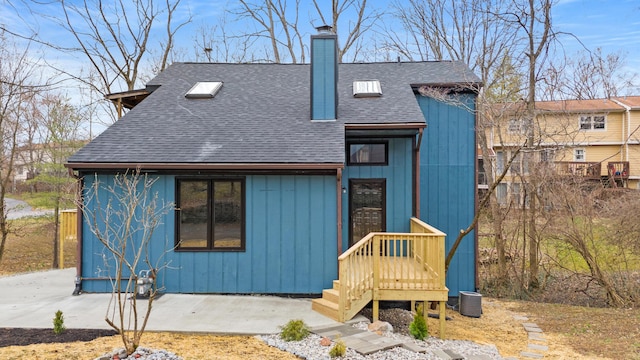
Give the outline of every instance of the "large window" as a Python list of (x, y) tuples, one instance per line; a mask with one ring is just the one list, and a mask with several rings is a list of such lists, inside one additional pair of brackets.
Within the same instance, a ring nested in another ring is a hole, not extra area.
[(348, 165), (388, 165), (388, 143), (385, 141), (372, 141), (370, 142), (347, 142), (347, 147)]
[(604, 130), (606, 123), (606, 117), (603, 115), (597, 115), (593, 116), (581, 116), (579, 124), (581, 130)]
[(176, 249), (181, 250), (239, 251), (245, 251), (244, 222), (245, 205), (244, 184), (244, 179), (177, 179), (177, 226)]

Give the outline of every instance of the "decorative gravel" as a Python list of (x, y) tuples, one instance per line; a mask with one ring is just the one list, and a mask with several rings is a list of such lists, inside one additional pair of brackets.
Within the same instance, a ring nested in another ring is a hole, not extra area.
[[(502, 360), (496, 347), (491, 345), (480, 345), (470, 341), (454, 340), (442, 340), (438, 338), (430, 337), (423, 341), (419, 341), (402, 334), (390, 332), (387, 332), (382, 335), (395, 339), (414, 343), (427, 349), (426, 353), (418, 353), (398, 347), (364, 356), (352, 349), (348, 348), (345, 356), (339, 359), (360, 360), (360, 359), (373, 360), (413, 360), (424, 359), (443, 360), (432, 352), (435, 350), (449, 350), (466, 357), (473, 355), (483, 355), (491, 359)], [(329, 355), (329, 351), (333, 345), (329, 346), (324, 346), (320, 345), (321, 337), (317, 335), (313, 334), (301, 341), (297, 341), (287, 342), (281, 339), (279, 335), (263, 335), (258, 337), (269, 345), (288, 352), (307, 360), (324, 360), (331, 359)], [(367, 330), (367, 322), (362, 322), (352, 325), (360, 330)]]
[(107, 360), (118, 359), (123, 360), (127, 359), (148, 360), (183, 360), (183, 358), (172, 353), (164, 350), (158, 350), (142, 347), (138, 347), (136, 351), (127, 357), (124, 348), (116, 349), (110, 353), (106, 354), (101, 357), (96, 358), (95, 360)]

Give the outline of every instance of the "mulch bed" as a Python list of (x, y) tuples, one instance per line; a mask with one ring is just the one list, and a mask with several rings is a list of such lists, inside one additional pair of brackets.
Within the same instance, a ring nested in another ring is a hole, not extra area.
[(48, 343), (60, 343), (82, 341), (90, 341), (100, 337), (116, 335), (118, 333), (113, 330), (87, 329), (66, 329), (62, 334), (56, 335), (52, 329), (22, 328), (0, 328), (0, 347), (13, 346), (24, 346), (33, 344)]

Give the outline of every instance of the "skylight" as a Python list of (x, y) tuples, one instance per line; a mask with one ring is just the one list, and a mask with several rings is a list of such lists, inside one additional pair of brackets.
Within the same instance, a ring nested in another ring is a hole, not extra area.
[(379, 80), (358, 80), (353, 82), (353, 97), (380, 97), (382, 94), (381, 86)]
[(224, 83), (220, 82), (197, 82), (185, 95), (185, 97), (190, 98), (213, 98), (217, 93)]

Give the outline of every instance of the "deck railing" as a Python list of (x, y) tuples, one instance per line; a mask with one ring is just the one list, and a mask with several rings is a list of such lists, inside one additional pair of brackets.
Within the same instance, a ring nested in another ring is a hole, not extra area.
[(615, 179), (628, 179), (629, 177), (630, 170), (628, 161), (621, 161), (619, 162), (608, 162), (607, 168), (609, 176)]
[[(445, 234), (417, 219), (411, 218), (411, 233), (370, 233), (349, 249), (339, 257), (339, 321), (345, 321), (353, 316), (371, 300), (422, 300), (432, 292), (445, 290), (444, 251)], [(432, 300), (442, 300), (434, 298)]]
[(599, 180), (601, 176), (601, 163), (599, 162), (568, 161), (561, 161), (555, 162), (556, 174), (564, 176), (578, 176), (583, 178), (590, 179)]

